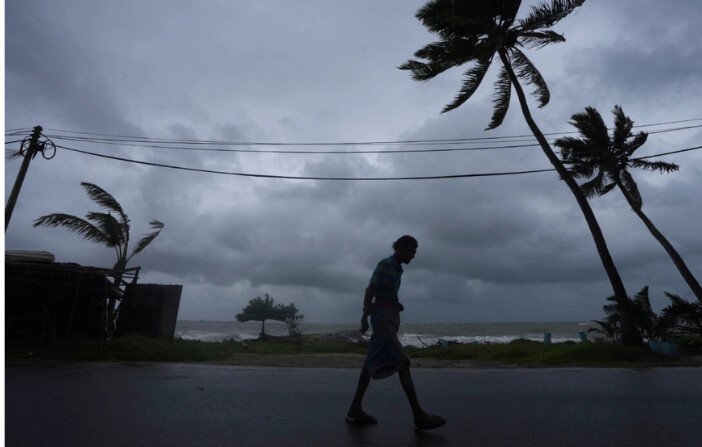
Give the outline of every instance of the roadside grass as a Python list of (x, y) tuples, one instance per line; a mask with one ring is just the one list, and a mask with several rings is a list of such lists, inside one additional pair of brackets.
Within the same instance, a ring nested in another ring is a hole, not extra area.
[(611, 343), (587, 343), (565, 342), (546, 345), (540, 342), (522, 339), (518, 339), (506, 344), (485, 344), (481, 345), (455, 344), (444, 347), (434, 346), (422, 349), (406, 348), (407, 354), (415, 358), (432, 358), (456, 361), (468, 360), (478, 362), (490, 362), (528, 367), (584, 366), (589, 367), (637, 367), (660, 366), (681, 366), (690, 364), (689, 358), (681, 357), (673, 357), (653, 352), (647, 348), (638, 348), (626, 347)]
[[(221, 342), (206, 342), (190, 340), (165, 341), (132, 335), (104, 341), (85, 339), (61, 339), (43, 346), (9, 343), (5, 346), (5, 361), (52, 360), (67, 361), (220, 363), (251, 354), (281, 355), (342, 353), (349, 354), (365, 354), (367, 348), (363, 344), (319, 342), (305, 343), (293, 340), (258, 340), (246, 342), (225, 341)], [(447, 360), (451, 362), (488, 363), (492, 365), (513, 365), (525, 367), (566, 367), (573, 366), (596, 367), (639, 367), (700, 365), (700, 358), (688, 356), (672, 357), (651, 352), (648, 348), (631, 348), (609, 343), (584, 343), (566, 342), (547, 345), (534, 341), (520, 339), (504, 344), (450, 344), (446, 347), (434, 346), (423, 348), (408, 347), (404, 349), (410, 358)]]
[(131, 335), (104, 341), (85, 339), (60, 339), (43, 346), (37, 346), (15, 343), (6, 343), (6, 361), (24, 361), (34, 359), (72, 361), (108, 361), (181, 362), (225, 362), (237, 355), (255, 354), (284, 355), (324, 353), (352, 353), (365, 354), (366, 347), (349, 343), (292, 343), (288, 341), (262, 341), (240, 342), (231, 341), (215, 342), (206, 342), (191, 340), (179, 340), (169, 341), (154, 339), (136, 335)]

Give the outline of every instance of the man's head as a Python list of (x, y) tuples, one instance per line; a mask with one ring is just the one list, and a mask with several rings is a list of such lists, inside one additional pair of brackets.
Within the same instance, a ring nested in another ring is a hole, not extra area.
[(393, 243), (394, 255), (398, 262), (408, 264), (415, 256), (418, 246), (418, 242), (414, 237), (407, 235), (401, 237)]

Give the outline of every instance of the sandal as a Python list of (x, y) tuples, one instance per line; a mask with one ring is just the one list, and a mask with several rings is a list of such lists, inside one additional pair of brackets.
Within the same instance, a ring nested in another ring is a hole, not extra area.
[(350, 424), (359, 425), (368, 425), (377, 424), (377, 419), (367, 414), (363, 413), (360, 416), (352, 417), (347, 414), (345, 418), (345, 421)]
[(444, 425), (446, 421), (443, 417), (436, 415), (430, 415), (424, 419), (419, 423), (415, 421), (415, 431), (436, 429)]

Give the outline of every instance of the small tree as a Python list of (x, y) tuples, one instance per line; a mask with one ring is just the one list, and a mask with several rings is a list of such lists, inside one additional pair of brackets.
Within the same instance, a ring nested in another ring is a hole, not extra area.
[(263, 299), (261, 297), (257, 297), (250, 300), (248, 305), (241, 312), (234, 317), (240, 322), (255, 321), (262, 321), (261, 335), (265, 335), (265, 321), (269, 319), (280, 321), (279, 316), (279, 311), (274, 306), (273, 301), (275, 300), (266, 293)]
[(276, 310), (279, 315), (280, 321), (282, 321), (287, 325), (288, 333), (290, 337), (298, 337), (302, 334), (298, 324), (305, 316), (297, 313), (300, 311), (296, 307), (294, 303), (288, 305), (284, 305), (280, 304), (276, 306)]

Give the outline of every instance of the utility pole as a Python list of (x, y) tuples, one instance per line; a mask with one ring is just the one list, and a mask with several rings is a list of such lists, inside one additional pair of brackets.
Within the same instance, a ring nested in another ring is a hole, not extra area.
[[(10, 219), (31, 160), (35, 157), (38, 152), (41, 152), (45, 159), (51, 159), (55, 154), (55, 145), (49, 140), (39, 142), (40, 135), (43, 130), (41, 126), (34, 127), (32, 135), (23, 140), (19, 152), (24, 158), (16, 179), (15, 183), (8, 199), (5, 210), (5, 233), (7, 230)], [(46, 153), (47, 149), (54, 152), (48, 157)]]

